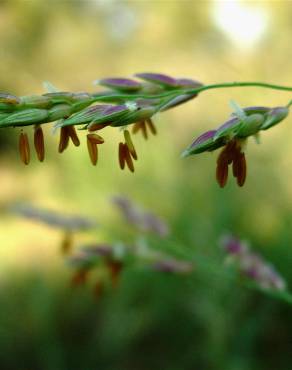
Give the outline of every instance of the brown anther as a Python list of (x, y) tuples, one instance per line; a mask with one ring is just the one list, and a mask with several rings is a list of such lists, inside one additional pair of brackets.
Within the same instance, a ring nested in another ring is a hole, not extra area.
[(121, 272), (123, 267), (123, 263), (119, 261), (108, 261), (107, 265), (109, 270), (112, 284), (113, 288), (116, 288), (118, 285)]
[(141, 122), (141, 128), (142, 134), (145, 140), (149, 139), (148, 138), (148, 136), (146, 124), (145, 121)]
[(104, 286), (103, 282), (99, 279), (98, 279), (95, 284), (93, 290), (94, 294), (96, 298), (100, 298), (102, 295), (104, 291)]
[(232, 142), (227, 143), (219, 155), (217, 161), (217, 163), (224, 161), (228, 163), (228, 165), (232, 163), (235, 149), (236, 149), (236, 142), (234, 141), (230, 141)]
[(129, 132), (128, 130), (124, 130), (124, 136), (126, 144), (131, 155), (134, 160), (136, 160), (138, 159), (136, 151), (133, 143)]
[(138, 122), (134, 124), (132, 130), (132, 134), (136, 134), (140, 129), (140, 122)]
[(67, 255), (71, 252), (73, 245), (73, 236), (71, 232), (69, 231), (65, 231), (63, 238), (61, 242), (61, 250), (62, 254)]
[(147, 129), (145, 121), (143, 121), (135, 123), (133, 127), (132, 132), (133, 134), (137, 133), (140, 129), (142, 132), (142, 134), (145, 140), (147, 140), (148, 136)]
[(88, 134), (87, 137), (91, 142), (96, 144), (100, 144), (104, 143), (104, 139), (100, 136), (96, 134), (90, 133), (92, 134)]
[(219, 185), (222, 189), (225, 186), (228, 178), (228, 165), (227, 161), (226, 161), (222, 160), (224, 161), (220, 161), (217, 163), (216, 174), (216, 178)]
[(157, 130), (153, 123), (154, 122), (150, 119), (152, 118), (147, 118), (146, 120), (146, 124), (147, 124), (152, 134), (155, 135), (157, 134)]
[(72, 278), (72, 280), (71, 282), (73, 286), (77, 286), (84, 285), (86, 281), (88, 276), (89, 270), (83, 268), (77, 271), (76, 271)]
[(69, 141), (69, 135), (67, 127), (61, 127), (60, 132), (59, 148), (58, 149), (59, 153), (61, 153), (68, 147)]
[(244, 184), (246, 179), (246, 175), (247, 171), (245, 155), (244, 153), (240, 153), (238, 169), (237, 179), (237, 183), (241, 188)]
[(123, 170), (125, 166), (125, 146), (121, 141), (119, 144), (119, 164), (121, 169)]
[(79, 146), (80, 144), (79, 138), (78, 137), (74, 126), (67, 126), (68, 132), (68, 134), (72, 141), (75, 146)]
[(87, 146), (89, 155), (91, 162), (94, 166), (97, 164), (98, 158), (98, 150), (96, 142), (94, 142), (90, 136), (90, 135), (94, 135), (92, 134), (88, 134), (87, 137)]
[(38, 158), (40, 162), (43, 162), (45, 157), (45, 153), (44, 138), (43, 131), (41, 127), (42, 126), (37, 125), (35, 126), (34, 135), (34, 144), (37, 155)]
[(110, 122), (111, 123), (101, 124), (90, 124), (87, 128), (89, 132), (97, 131), (102, 129), (110, 125), (112, 123)]
[(217, 164), (221, 163), (222, 162), (227, 162), (225, 163), (229, 164), (229, 154), (226, 150), (226, 146), (220, 153), (217, 159)]
[(124, 145), (123, 147), (125, 162), (126, 162), (128, 167), (131, 172), (134, 172), (135, 171), (134, 166), (130, 152), (128, 146), (126, 144), (122, 144)]
[(24, 133), (21, 131), (19, 138), (19, 149), (20, 155), (22, 162), (26, 165), (28, 165), (30, 161), (30, 150), (28, 137), (26, 133)]
[(234, 152), (232, 167), (233, 175), (236, 179), (237, 178), (240, 172), (240, 168), (241, 156), (242, 153), (238, 150)]
[(217, 160), (217, 164), (216, 175), (217, 181), (221, 187), (224, 187), (227, 181), (228, 173), (228, 165), (232, 164), (232, 168), (233, 176), (237, 179), (237, 183), (239, 186), (243, 186), (245, 182), (246, 176), (246, 163), (245, 156), (243, 152), (241, 152), (241, 146), (239, 142), (235, 140), (229, 142), (221, 152)]

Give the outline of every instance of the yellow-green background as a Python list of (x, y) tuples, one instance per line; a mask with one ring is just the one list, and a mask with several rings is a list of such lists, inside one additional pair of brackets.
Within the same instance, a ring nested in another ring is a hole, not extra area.
[[(17, 129), (1, 130), (0, 189), (1, 214), (0, 233), (0, 369), (80, 369), (84, 370), (103, 369), (135, 370), (140, 369), (228, 369), (237, 370), (280, 369), (287, 370), (292, 366), (291, 343), (291, 309), (283, 303), (274, 301), (230, 283), (214, 270), (221, 268), (217, 241), (224, 232), (229, 231), (249, 240), (254, 248), (273, 263), (290, 284), (292, 280), (291, 224), (292, 202), (291, 118), (263, 134), (259, 146), (251, 139), (247, 147), (248, 177), (244, 188), (238, 188), (232, 178), (224, 190), (220, 189), (214, 180), (216, 153), (181, 160), (180, 152), (200, 133), (224, 122), (230, 113), (229, 99), (236, 100), (241, 106), (256, 105), (284, 105), (292, 98), (290, 93), (254, 88), (239, 88), (205, 91), (195, 100), (162, 114), (154, 120), (160, 133), (147, 142), (137, 136), (135, 143), (139, 157), (134, 175), (118, 168), (117, 147), (122, 135), (118, 129), (110, 128), (104, 130), (105, 143), (101, 149), (97, 168), (90, 165), (84, 136), (80, 148), (71, 147), (61, 155), (57, 154), (58, 135), (52, 135), (51, 124), (46, 127), (46, 161), (40, 165), (34, 155), (29, 166), (23, 166), (17, 155)], [(0, 89), (18, 95), (43, 94), (42, 81), (48, 80), (64, 91), (94, 91), (93, 80), (105, 77), (129, 76), (139, 72), (161, 72), (177, 77), (191, 77), (206, 83), (255, 80), (292, 86), (291, 60), (292, 3), (288, 1), (229, 1), (239, 5), (239, 11), (260, 14), (264, 29), (258, 39), (252, 34), (245, 42), (230, 29), (224, 32), (218, 25), (218, 11), (224, 1), (115, 1), (1, 0), (0, 5)], [(8, 204), (19, 201), (67, 213), (78, 213), (97, 220), (101, 226), (96, 232), (76, 235), (76, 241), (115, 239), (109, 230), (124, 229), (108, 200), (113, 194), (123, 194), (163, 217), (171, 225), (173, 241), (189, 255), (199, 253), (213, 261), (212, 270), (197, 269), (189, 279), (162, 276), (141, 270), (125, 272), (119, 291), (109, 295), (101, 302), (96, 302), (89, 291), (73, 292), (69, 288), (70, 272), (59, 253), (60, 232), (13, 216), (5, 212)], [(252, 28), (242, 17), (238, 22), (242, 28)]]

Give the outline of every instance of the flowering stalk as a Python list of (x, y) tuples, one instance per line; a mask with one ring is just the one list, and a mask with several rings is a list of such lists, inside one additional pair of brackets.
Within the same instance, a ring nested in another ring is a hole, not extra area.
[[(173, 239), (169, 239), (170, 233), (169, 226), (160, 217), (136, 204), (129, 199), (122, 196), (115, 196), (112, 200), (124, 220), (135, 231), (130, 241), (107, 242), (94, 242), (83, 244), (77, 248), (74, 242), (74, 235), (83, 231), (93, 231), (98, 225), (90, 218), (78, 215), (68, 215), (34, 207), (24, 204), (15, 204), (10, 209), (14, 213), (32, 221), (36, 221), (59, 230), (62, 234), (60, 249), (61, 253), (66, 256), (66, 260), (73, 269), (72, 284), (76, 286), (84, 285), (89, 280), (94, 283), (93, 290), (95, 295), (100, 297), (108, 286), (117, 287), (124, 272), (128, 268), (142, 268), (158, 273), (183, 276), (191, 281), (199, 269), (206, 272), (234, 281), (236, 269), (241, 275), (241, 281), (244, 285), (286, 302), (292, 305), (292, 296), (287, 287), (286, 281), (276, 269), (260, 255), (251, 250), (248, 244), (232, 236), (226, 236), (221, 239), (221, 246), (225, 255), (225, 261), (228, 265), (233, 266), (233, 270), (220, 267), (217, 262), (211, 260), (203, 254), (195, 253), (189, 248), (185, 249), (183, 245)], [(163, 239), (163, 251), (156, 249)]]
[[(96, 81), (96, 85), (103, 86), (106, 90), (94, 93), (80, 92), (76, 93), (66, 92), (61, 92), (47, 83), (50, 92), (40, 95), (35, 95), (19, 97), (6, 93), (0, 93), (0, 128), (13, 127), (35, 126), (34, 144), (39, 161), (44, 161), (44, 139), (41, 125), (51, 122), (57, 121), (55, 127), (60, 129), (59, 153), (61, 153), (68, 147), (70, 139), (76, 147), (81, 145), (74, 127), (82, 125), (81, 130), (86, 130), (91, 135), (96, 131), (109, 126), (114, 127), (126, 127), (133, 124), (132, 134), (141, 132), (144, 138), (148, 139), (148, 133), (155, 135), (157, 131), (152, 119), (157, 114), (193, 99), (203, 92), (213, 89), (241, 87), (258, 87), (286, 91), (292, 91), (292, 87), (259, 82), (232, 82), (204, 85), (198, 81), (186, 78), (176, 78), (162, 74), (154, 73), (138, 73), (134, 78), (107, 78)], [(216, 175), (217, 181), (221, 187), (225, 187), (228, 176), (228, 167), (232, 164), (232, 172), (239, 186), (243, 186), (246, 178), (246, 160), (244, 151), (246, 139), (250, 136), (256, 136), (260, 130), (265, 130), (282, 121), (289, 113), (290, 102), (284, 107), (249, 107), (242, 109), (237, 107), (232, 117), (216, 130), (208, 131), (199, 137), (184, 151), (183, 156), (187, 156), (207, 151), (212, 151), (220, 147), (225, 147), (219, 157), (217, 163)], [(133, 159), (137, 161), (137, 154), (128, 130), (127, 139), (119, 144), (119, 161), (121, 169), (128, 167), (130, 171), (134, 172)], [(27, 134), (21, 130), (19, 148), (21, 159), (27, 165), (30, 160), (30, 147)], [(97, 145), (101, 143), (96, 141), (92, 135), (87, 137), (87, 146), (91, 163), (96, 166), (98, 154)]]
[(286, 283), (284, 279), (269, 262), (264, 259), (258, 254), (250, 250), (249, 245), (233, 236), (225, 236), (221, 242), (222, 247), (227, 256), (226, 259), (226, 263), (235, 265), (243, 277), (252, 281), (260, 287), (267, 290), (271, 289), (282, 291), (286, 289)]
[[(72, 281), (73, 285), (83, 285), (88, 280), (88, 276), (93, 273), (98, 276), (95, 279), (94, 293), (99, 296), (102, 292), (109, 279), (112, 287), (117, 287), (122, 273), (125, 268), (131, 265), (137, 265), (153, 271), (170, 274), (187, 275), (191, 274), (193, 270), (193, 263), (189, 261), (178, 259), (167, 254), (156, 251), (149, 246), (145, 239), (141, 240), (141, 238), (128, 243), (121, 242), (111, 243), (106, 242), (100, 243), (95, 242), (83, 245), (76, 251), (74, 249), (74, 237), (77, 232), (87, 231), (91, 230), (97, 226), (95, 222), (86, 217), (75, 215), (69, 215), (58, 213), (24, 204), (15, 204), (10, 208), (12, 212), (25, 218), (61, 230), (62, 236), (60, 247), (61, 254), (66, 255), (66, 260), (74, 270)], [(127, 222), (136, 229), (136, 233), (138, 232), (149, 233), (161, 238), (165, 238), (169, 232), (167, 224), (154, 214), (139, 207), (128, 199), (120, 196), (113, 197), (113, 202)]]

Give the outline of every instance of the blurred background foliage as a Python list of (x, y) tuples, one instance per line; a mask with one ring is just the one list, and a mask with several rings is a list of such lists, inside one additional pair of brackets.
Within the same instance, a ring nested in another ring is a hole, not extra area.
[[(89, 161), (84, 136), (80, 149), (71, 147), (61, 155), (57, 154), (57, 135), (52, 135), (50, 124), (46, 129), (47, 156), (44, 165), (33, 160), (30, 166), (24, 167), (18, 157), (17, 144), (18, 130), (1, 130), (0, 143), (1, 156), (0, 291), (0, 368), (4, 370), (122, 369), (216, 369), (248, 370), (290, 369), (292, 361), (291, 308), (287, 305), (243, 288), (226, 278), (222, 270), (222, 258), (218, 246), (218, 238), (227, 230), (251, 241), (254, 248), (273, 263), (291, 286), (292, 280), (292, 200), (291, 118), (263, 135), (260, 147), (250, 140), (247, 153), (248, 177), (246, 185), (240, 190), (232, 180), (224, 190), (220, 189), (214, 179), (216, 157), (210, 153), (184, 160), (180, 159), (180, 152), (201, 132), (222, 123), (230, 112), (228, 101), (233, 98), (241, 105), (283, 105), (291, 99), (291, 94), (254, 88), (207, 91), (194, 101), (162, 114), (156, 119), (159, 135), (146, 142), (140, 137), (134, 138), (139, 157), (135, 174), (119, 171), (117, 159), (117, 145), (122, 135), (117, 129), (105, 129), (106, 145), (101, 148), (98, 168), (92, 167)], [(257, 80), (274, 83), (292, 85), (291, 67), (292, 3), (280, 1), (120, 1), (0, 0), (0, 89), (18, 95), (42, 93), (42, 81), (47, 80), (65, 91), (94, 91), (93, 80), (105, 77), (130, 76), (136, 72), (160, 72), (175, 76), (196, 78), (204, 83)], [(5, 210), (11, 202), (21, 201), (67, 213), (79, 213), (95, 220), (101, 225), (97, 231), (78, 235), (75, 242), (116, 240), (122, 227), (107, 199), (116, 193), (124, 194), (157, 213), (170, 224), (173, 240), (172, 247), (161, 241), (157, 248), (186, 256), (202, 255), (212, 262), (212, 268), (201, 268), (200, 261), (193, 260), (197, 267), (191, 277), (168, 276), (141, 269), (129, 269), (124, 272), (119, 288), (97, 301), (88, 289), (72, 290), (70, 286), (71, 272), (59, 254), (60, 232), (9, 215)]]

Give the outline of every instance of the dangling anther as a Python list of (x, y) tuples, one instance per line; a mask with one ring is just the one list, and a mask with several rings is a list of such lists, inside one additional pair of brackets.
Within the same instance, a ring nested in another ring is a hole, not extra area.
[(92, 132), (100, 130), (110, 125), (112, 123), (110, 122), (111, 123), (99, 124), (94, 124), (94, 123), (89, 125), (87, 128), (89, 132)]
[(34, 129), (34, 144), (37, 156), (40, 162), (43, 162), (45, 157), (45, 153), (44, 138), (43, 131), (40, 125), (36, 125)]
[(59, 153), (61, 153), (68, 147), (69, 141), (69, 135), (67, 127), (61, 127), (60, 132), (59, 148), (58, 149)]
[(134, 124), (132, 128), (132, 134), (135, 134), (139, 131), (140, 127), (140, 122), (138, 122)]
[(28, 165), (30, 161), (30, 150), (28, 137), (26, 133), (22, 133), (24, 132), (22, 130), (19, 137), (19, 149), (20, 155), (22, 162), (26, 165)]
[(109, 270), (110, 273), (111, 281), (113, 288), (117, 288), (120, 279), (120, 275), (122, 271), (123, 267), (123, 263), (119, 261), (109, 261), (107, 264), (107, 266)]
[(87, 137), (87, 146), (89, 155), (91, 162), (94, 166), (97, 164), (98, 156), (98, 151), (97, 144), (92, 140), (93, 139), (89, 136), (94, 134), (92, 134), (88, 134)]
[(240, 151), (236, 151), (233, 157), (232, 167), (233, 175), (236, 179), (238, 177), (240, 173), (240, 169), (241, 155), (242, 153)]
[(76, 271), (73, 276), (72, 279), (72, 284), (73, 286), (77, 286), (84, 285), (87, 279), (89, 271), (88, 269), (81, 269), (77, 271)]
[(104, 143), (104, 139), (100, 136), (96, 134), (91, 133), (87, 135), (88, 139), (93, 143), (98, 144), (102, 144)]
[(69, 231), (66, 230), (63, 236), (63, 238), (61, 242), (61, 253), (65, 255), (67, 255), (71, 252), (73, 245), (73, 234)]
[(246, 178), (247, 169), (246, 164), (245, 154), (241, 152), (240, 154), (238, 170), (237, 179), (237, 184), (241, 187), (244, 185)]
[(216, 174), (216, 178), (219, 185), (222, 188), (226, 185), (228, 177), (228, 164), (227, 162), (223, 160), (224, 161), (220, 161), (217, 163)]
[(124, 134), (125, 142), (127, 146), (130, 153), (134, 160), (136, 160), (138, 159), (136, 151), (133, 143), (129, 132), (128, 130), (124, 130)]
[(119, 144), (119, 148), (118, 152), (119, 156), (119, 164), (121, 169), (123, 170), (125, 166), (125, 148), (124, 150), (125, 145), (121, 142)]
[(127, 165), (131, 172), (134, 172), (134, 166), (130, 152), (128, 146), (125, 144), (123, 144), (124, 157), (125, 161), (127, 164)]
[(152, 134), (155, 135), (157, 134), (157, 130), (155, 126), (154, 125), (153, 120), (152, 122), (151, 118), (147, 118), (146, 120), (146, 124), (147, 124)]
[(133, 134), (137, 133), (140, 129), (142, 132), (142, 134), (145, 140), (147, 140), (148, 136), (147, 129), (145, 121), (143, 121), (135, 123), (133, 127), (132, 132)]
[(226, 185), (228, 177), (228, 165), (232, 163), (233, 157), (233, 149), (234, 145), (232, 141), (225, 146), (225, 147), (220, 153), (217, 159), (216, 178), (217, 181), (220, 187), (222, 188)]
[(67, 126), (68, 132), (68, 134), (72, 141), (75, 146), (79, 146), (80, 144), (79, 138), (78, 137), (74, 126)]
[(237, 183), (240, 187), (244, 185), (246, 178), (246, 165), (245, 154), (241, 151), (242, 147), (240, 141), (233, 140), (226, 144), (226, 145), (219, 155), (217, 161), (216, 177), (218, 184), (223, 188), (226, 184), (228, 176), (228, 165), (232, 165), (232, 169), (233, 175), (236, 179)]
[(146, 141), (148, 139), (148, 135), (147, 128), (145, 121), (141, 122), (141, 127), (142, 135)]
[(103, 281), (99, 278), (95, 283), (94, 286), (93, 291), (95, 298), (100, 298), (102, 295), (104, 291), (104, 285)]

